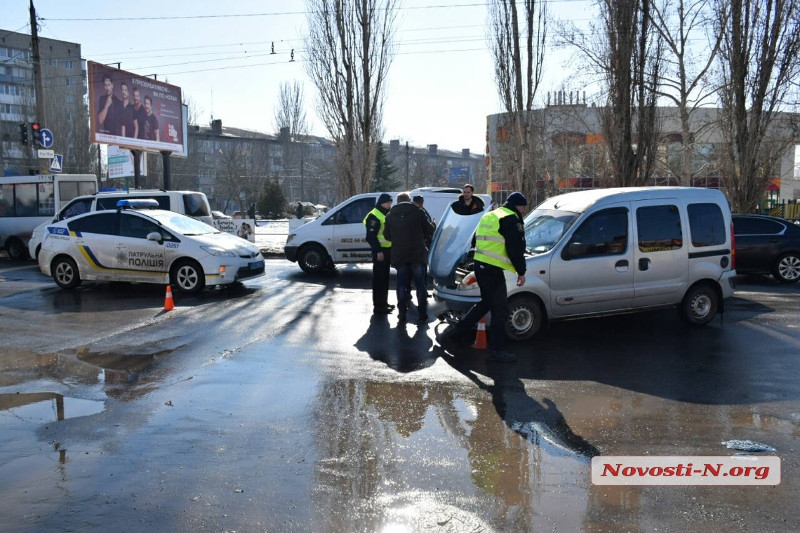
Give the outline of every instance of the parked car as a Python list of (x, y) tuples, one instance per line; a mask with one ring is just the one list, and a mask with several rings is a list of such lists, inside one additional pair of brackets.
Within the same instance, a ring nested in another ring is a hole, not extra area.
[[(38, 260), (41, 272), (52, 277), (58, 286), (64, 289), (73, 289), (86, 280), (135, 282), (173, 284), (177, 290), (187, 293), (197, 293), (206, 286), (227, 284), (262, 275), (265, 271), (264, 258), (254, 244), (230, 234), (221, 232), (203, 222), (175, 212), (158, 209), (156, 200), (121, 200), (117, 210), (94, 211), (47, 225)], [(134, 208), (150, 208), (145, 212)]]
[[(706, 325), (722, 310), (725, 299), (733, 295), (736, 273), (733, 267), (733, 229), (727, 200), (719, 190), (685, 187), (640, 187), (636, 188), (596, 189), (559, 195), (546, 200), (525, 217), (526, 259), (527, 266), (526, 281), (522, 287), (516, 287), (516, 274), (506, 272), (509, 307), (506, 334), (512, 340), (524, 340), (534, 337), (547, 322), (678, 306), (682, 318), (694, 325)], [(471, 238), (481, 217), (457, 215), (450, 209), (435, 232), (429, 259), (430, 273), (434, 281), (434, 298), (445, 303), (450, 318), (457, 319), (480, 299), (478, 285), (472, 269)]]
[(211, 213), (213, 220), (225, 220), (232, 219), (232, 217), (228, 215), (226, 215), (220, 211), (211, 211)]
[(157, 189), (147, 190), (140, 189), (127, 191), (104, 191), (89, 195), (80, 196), (73, 199), (56, 214), (51, 221), (42, 224), (34, 229), (28, 245), (30, 256), (37, 260), (45, 227), (53, 222), (61, 221), (76, 215), (93, 211), (115, 209), (119, 200), (134, 199), (152, 199), (157, 201), (160, 208), (187, 215), (213, 226), (213, 219), (208, 199), (204, 193), (195, 191), (168, 191)]
[(741, 274), (771, 274), (779, 281), (785, 283), (797, 283), (800, 279), (800, 226), (781, 218), (762, 215), (733, 215), (733, 220), (736, 243), (736, 271)]
[[(360, 194), (352, 197), (320, 216), (290, 231), (284, 249), (287, 259), (298, 264), (304, 272), (314, 273), (333, 268), (334, 264), (372, 262), (371, 248), (365, 240), (366, 231), (363, 220), (374, 207), (380, 192)], [(425, 187), (409, 191), (411, 196), (422, 195), (424, 199), (424, 206), (434, 221), (438, 221), (461, 192), (459, 188), (435, 187)], [(491, 204), (491, 196), (479, 195), (487, 207)], [(399, 193), (389, 192), (393, 199)]]

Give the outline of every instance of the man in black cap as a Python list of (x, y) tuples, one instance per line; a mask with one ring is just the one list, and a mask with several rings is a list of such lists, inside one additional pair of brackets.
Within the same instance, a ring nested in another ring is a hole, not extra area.
[(521, 287), (525, 282), (526, 264), (524, 255), (525, 251), (525, 240), (522, 214), (528, 201), (520, 192), (512, 192), (502, 206), (482, 216), (475, 235), (475, 274), (479, 286), (481, 298), (457, 324), (449, 327), (437, 336), (437, 341), (443, 345), (457, 342), (471, 332), (472, 328), (487, 312), (491, 312), (491, 323), (488, 341), (489, 359), (504, 362), (512, 362), (516, 360), (516, 355), (504, 350), (507, 342), (505, 331), (505, 323), (508, 317), (507, 292), (504, 270), (508, 270), (517, 274), (516, 285)]
[[(419, 208), (423, 213), (427, 221), (435, 228), (435, 224), (432, 219), (429, 213), (424, 207), (424, 197), (421, 195), (415, 195), (412, 199), (413, 204)], [(425, 241), (426, 249), (430, 250), (432, 236), (426, 237)]]
[(366, 228), (366, 240), (372, 249), (373, 265), (372, 294), (373, 298), (373, 314), (389, 315), (395, 307), (388, 304), (388, 294), (391, 259), (391, 242), (384, 237), (385, 220), (392, 203), (392, 197), (386, 193), (380, 193), (375, 206), (366, 216), (363, 221)]
[(427, 323), (427, 294), (425, 277), (427, 273), (427, 248), (424, 241), (432, 236), (434, 227), (426, 218), (419, 208), (412, 204), (410, 195), (401, 192), (397, 197), (397, 202), (391, 209), (386, 219), (385, 235), (392, 243), (392, 263), (397, 271), (397, 284), (398, 322), (405, 323), (410, 295), (410, 286), (412, 278), (417, 291), (418, 319), (419, 324)]

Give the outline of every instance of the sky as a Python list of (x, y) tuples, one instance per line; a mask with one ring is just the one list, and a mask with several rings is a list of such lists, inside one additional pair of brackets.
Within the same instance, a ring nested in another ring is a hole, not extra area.
[[(307, 119), (312, 134), (329, 137), (316, 113), (317, 92), (305, 69), (304, 43), (306, 6), (303, 0), (238, 0), (234, 2), (203, 0), (115, 2), (48, 0), (33, 0), (39, 20), (39, 36), (81, 44), (83, 59), (106, 64), (119, 64), (121, 69), (143, 76), (157, 75), (157, 79), (181, 87), (185, 99), (192, 101), (199, 124), (209, 124), (212, 117), (229, 126), (275, 134), (274, 117), (281, 83), (299, 82), (303, 88)], [(472, 153), (485, 154), (486, 116), (502, 111), (495, 86), (492, 62), (486, 39), (487, 1), (459, 0), (401, 0), (395, 35), (396, 54), (390, 68), (384, 108), (384, 142), (395, 139), (419, 148), (436, 143), (440, 149), (459, 151), (468, 147)], [(0, 0), (3, 30), (30, 33), (29, 0)], [(559, 0), (551, 4), (551, 13), (578, 23), (589, 21), (588, 0)], [(546, 91), (564, 88), (564, 66), (551, 59), (540, 96), (543, 100)]]

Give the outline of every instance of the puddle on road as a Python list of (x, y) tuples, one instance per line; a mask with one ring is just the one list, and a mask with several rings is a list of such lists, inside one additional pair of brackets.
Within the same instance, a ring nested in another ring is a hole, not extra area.
[(7, 418), (12, 418), (26, 422), (36, 424), (46, 423), (97, 414), (105, 410), (105, 401), (90, 400), (68, 397), (55, 393), (22, 393), (0, 394), (0, 420)]

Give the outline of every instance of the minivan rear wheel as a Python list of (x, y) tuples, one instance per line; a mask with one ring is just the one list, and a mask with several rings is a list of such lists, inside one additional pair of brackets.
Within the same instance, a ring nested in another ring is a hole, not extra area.
[(685, 295), (680, 308), (682, 318), (691, 325), (705, 325), (712, 321), (718, 311), (720, 296), (713, 286), (704, 283), (692, 287)]
[(529, 295), (515, 295), (509, 299), (509, 314), (505, 326), (506, 336), (513, 341), (521, 341), (533, 338), (541, 329), (545, 318), (543, 308), (540, 301), (536, 297)]

